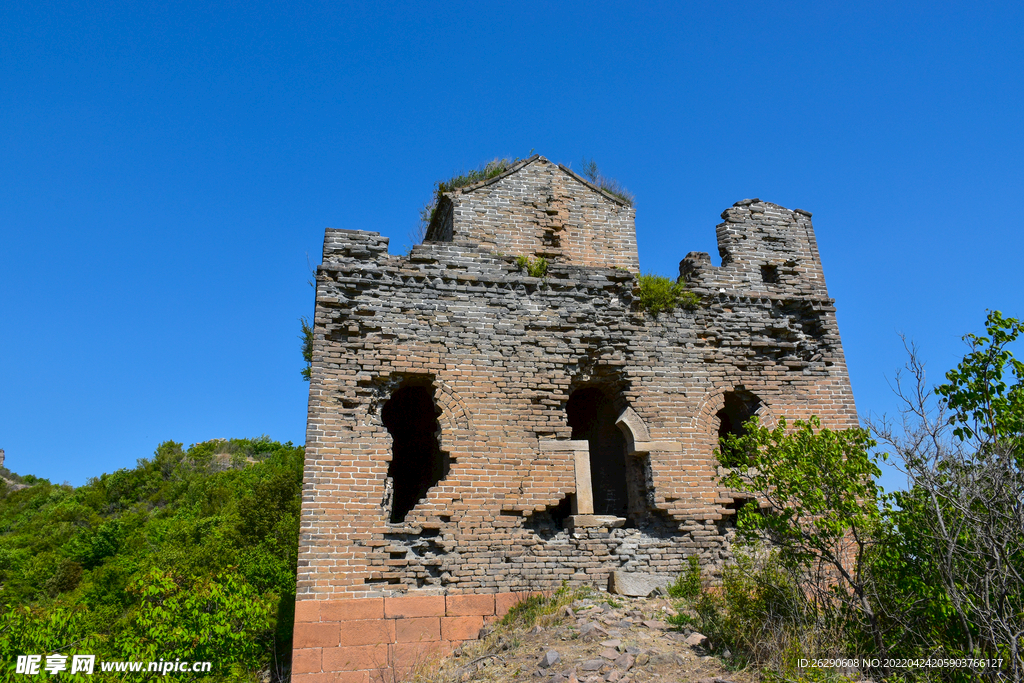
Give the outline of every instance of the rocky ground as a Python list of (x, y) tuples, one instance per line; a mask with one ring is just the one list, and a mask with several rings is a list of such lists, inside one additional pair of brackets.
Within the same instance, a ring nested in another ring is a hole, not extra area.
[(419, 677), (423, 681), (468, 683), (474, 681), (505, 683), (528, 681), (535, 683), (638, 683), (652, 681), (667, 683), (697, 682), (706, 683), (749, 683), (757, 678), (752, 672), (726, 670), (718, 658), (709, 655), (703, 645), (707, 641), (701, 634), (674, 628), (664, 620), (675, 613), (671, 603), (663, 598), (632, 598), (595, 594), (558, 607), (554, 613), (539, 617), (531, 628), (509, 628), (500, 626), (482, 642), (463, 645), (440, 669)]

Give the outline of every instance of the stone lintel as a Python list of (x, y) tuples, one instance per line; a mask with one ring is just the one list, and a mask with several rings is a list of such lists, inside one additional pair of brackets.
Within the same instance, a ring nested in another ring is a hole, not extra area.
[(633, 449), (629, 452), (633, 455), (647, 453), (654, 451), (661, 452), (682, 452), (682, 447), (681, 443), (674, 441), (638, 441), (633, 444)]
[(624, 526), (627, 520), (623, 518), (611, 515), (577, 514), (569, 517), (568, 521), (570, 528), (619, 528)]

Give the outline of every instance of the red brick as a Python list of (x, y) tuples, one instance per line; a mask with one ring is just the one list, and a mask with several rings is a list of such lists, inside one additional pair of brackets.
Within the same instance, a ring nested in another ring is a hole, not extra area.
[(365, 599), (354, 599), (322, 602), (320, 608), (320, 620), (324, 622), (338, 622), (354, 620), (384, 619), (384, 598), (367, 598)]
[(395, 642), (395, 620), (383, 619), (375, 619), (373, 620), (365, 620), (349, 621), (340, 623), (340, 643), (341, 647), (368, 645), (373, 645), (381, 643), (390, 643)]
[(292, 673), (319, 673), (322, 669), (321, 648), (306, 648), (304, 649), (294, 649), (292, 657)]
[(446, 616), (489, 616), (495, 614), (495, 594), (480, 594), (478, 595), (450, 595), (446, 597)]
[(312, 622), (316, 622), (320, 621), (320, 602), (316, 600), (302, 600), (296, 601), (295, 608), (295, 623)]
[(404, 596), (384, 599), (385, 617), (426, 617), (435, 616), (440, 617), (445, 615), (445, 596), (440, 595), (436, 596)]
[(382, 644), (348, 647), (324, 648), (322, 664), (324, 671), (348, 671), (371, 670), (389, 666), (389, 644)]
[(299, 623), (294, 626), (294, 648), (333, 647), (339, 645), (339, 624), (303, 623)]
[(394, 622), (395, 628), (396, 642), (401, 643), (428, 641), (440, 641), (440, 617), (426, 617), (422, 618), (399, 619)]
[(505, 615), (512, 607), (528, 598), (530, 594), (527, 592), (513, 592), (511, 593), (499, 593), (495, 595), (496, 609), (495, 614), (500, 617)]
[(479, 632), (483, 625), (483, 618), (479, 616), (466, 616), (464, 617), (446, 617), (441, 619), (441, 631), (443, 640), (474, 640), (478, 638)]
[(331, 672), (319, 673), (293, 674), (291, 680), (295, 683), (370, 683), (369, 672), (365, 671), (354, 671), (352, 672)]
[(446, 656), (452, 652), (453, 646), (447, 641), (433, 641), (418, 643), (399, 643), (392, 646), (392, 661), (396, 669), (406, 669), (402, 673), (407, 674), (411, 670), (426, 664), (440, 657)]

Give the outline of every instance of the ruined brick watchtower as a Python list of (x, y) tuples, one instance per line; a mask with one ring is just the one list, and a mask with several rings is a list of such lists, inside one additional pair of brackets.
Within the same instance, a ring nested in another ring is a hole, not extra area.
[[(318, 273), (296, 614), (295, 680), (367, 681), (383, 666), (405, 667), (425, 654), (468, 639), (525, 592), (556, 589), (563, 581), (604, 585), (613, 570), (676, 574), (691, 554), (713, 569), (727, 557), (737, 501), (717, 485), (717, 440), (755, 413), (768, 423), (780, 415), (802, 419), (816, 413), (829, 428), (858, 425), (832, 302), (828, 296), (809, 213), (749, 199), (726, 210), (717, 231), (722, 267), (713, 267), (706, 253), (689, 253), (679, 272), (703, 304), (652, 315), (639, 310), (634, 209), (563, 167), (535, 155), (494, 178), (448, 193), (440, 200), (425, 241), (405, 257), (387, 254), (388, 240), (375, 232), (327, 229)], [(544, 277), (531, 277), (516, 257), (548, 259)]]

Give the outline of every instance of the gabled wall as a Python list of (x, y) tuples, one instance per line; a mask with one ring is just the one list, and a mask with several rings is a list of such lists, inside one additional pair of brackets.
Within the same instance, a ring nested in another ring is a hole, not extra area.
[(639, 267), (634, 223), (635, 211), (632, 207), (600, 190), (568, 169), (535, 155), (494, 178), (447, 194), (438, 207), (437, 218), (426, 236), (428, 241), (468, 241), (502, 254), (545, 257), (568, 264), (601, 267), (621, 267), (636, 273)]

